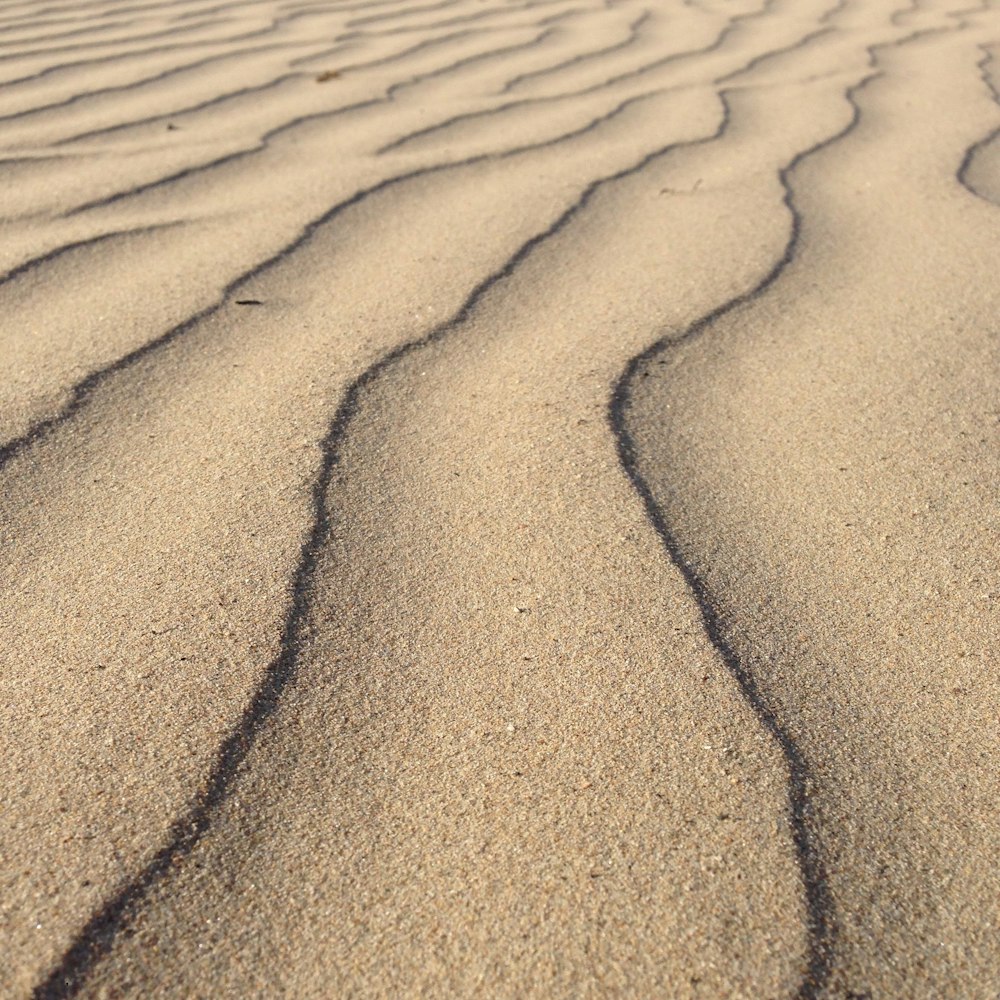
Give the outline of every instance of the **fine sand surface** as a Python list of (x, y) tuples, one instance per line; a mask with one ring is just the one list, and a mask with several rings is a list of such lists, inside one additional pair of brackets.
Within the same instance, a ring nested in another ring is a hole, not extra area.
[(996, 998), (1000, 980), (1000, 662), (999, 654), (1000, 6), (992, 0), (191, 0), (7, 0), (0, 16), (0, 997), (495, 997)]

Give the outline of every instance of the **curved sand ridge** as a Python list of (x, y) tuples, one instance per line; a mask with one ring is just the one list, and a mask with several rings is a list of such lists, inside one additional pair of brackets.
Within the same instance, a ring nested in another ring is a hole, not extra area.
[(997, 979), (995, 598), (997, 195), (996, 8), (942, 3), (495, 3), (14, 3), (1, 12), (5, 359), (2, 417), (4, 648), (0, 854), (4, 995), (365, 995), (991, 996)]

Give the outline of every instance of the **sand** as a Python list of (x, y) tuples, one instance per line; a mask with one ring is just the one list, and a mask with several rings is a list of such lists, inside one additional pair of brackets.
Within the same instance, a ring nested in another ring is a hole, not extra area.
[(997, 657), (997, 319), (1000, 309), (1000, 13), (995, 3), (867, 0), (436, 0), (128, 0), (19, 0), (0, 9), (0, 362), (0, 942), (0, 997), (502, 997), (991, 998), (1000, 982), (1000, 664)]

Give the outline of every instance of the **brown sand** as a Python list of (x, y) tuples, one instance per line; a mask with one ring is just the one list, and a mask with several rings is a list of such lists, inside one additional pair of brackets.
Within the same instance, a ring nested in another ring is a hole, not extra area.
[(0, 9), (1, 244), (0, 603), (0, 997), (503, 996), (995, 998), (1000, 976), (1000, 675), (997, 655), (997, 316), (1000, 311), (1000, 12), (994, 3), (862, 0), (606, 0), (236, 0), (18, 0)]

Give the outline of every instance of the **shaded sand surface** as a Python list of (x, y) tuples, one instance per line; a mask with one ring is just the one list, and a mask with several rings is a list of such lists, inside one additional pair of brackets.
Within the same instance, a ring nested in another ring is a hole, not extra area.
[(994, 3), (777, 0), (568, 0), (9, 2), (0, 12), (0, 650), (0, 997), (438, 996), (995, 997), (1000, 978), (998, 580), (997, 316), (1000, 312), (1000, 12)]

